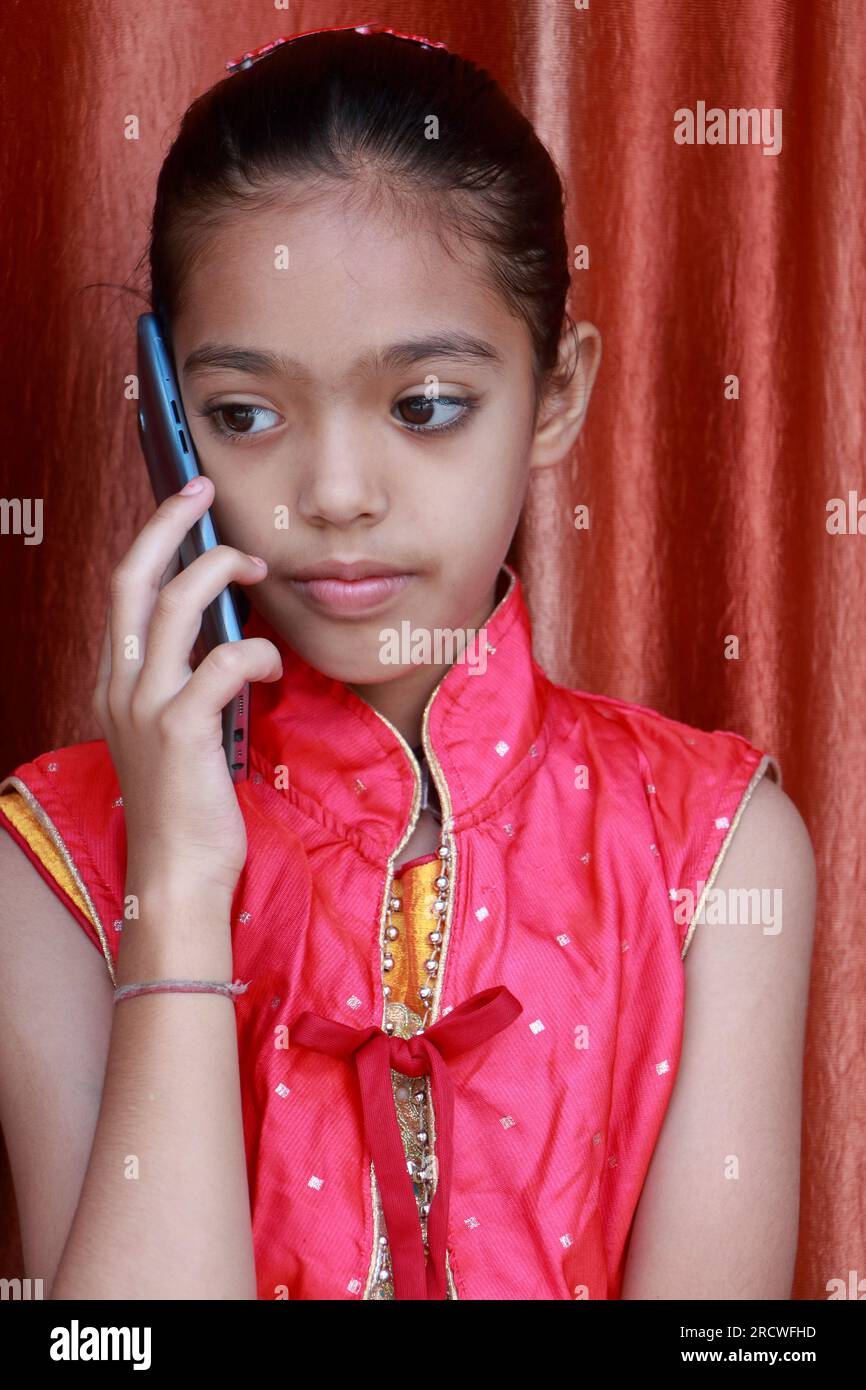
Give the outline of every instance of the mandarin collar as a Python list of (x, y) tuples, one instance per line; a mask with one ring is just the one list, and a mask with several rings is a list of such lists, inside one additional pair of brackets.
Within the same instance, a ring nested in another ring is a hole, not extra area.
[[(416, 797), (420, 805), (420, 773), (411, 748), (396, 728), (344, 682), (325, 675), (308, 663), (252, 604), (243, 628), (244, 637), (265, 636), (280, 650), (284, 672), (279, 682), (252, 683), (249, 727), (250, 775), (254, 782), (267, 781), (299, 808), (376, 860), (395, 854), (408, 829)], [(485, 623), (487, 666), (474, 672), (468, 663), (456, 662), (445, 671), (426, 702), (424, 724), (431, 775), (442, 788), (443, 829), (456, 830), (496, 810), (535, 769), (545, 750), (544, 715), (548, 682), (533, 658), (531, 623), (518, 574), (504, 562), (497, 584), (505, 570), (509, 585)]]

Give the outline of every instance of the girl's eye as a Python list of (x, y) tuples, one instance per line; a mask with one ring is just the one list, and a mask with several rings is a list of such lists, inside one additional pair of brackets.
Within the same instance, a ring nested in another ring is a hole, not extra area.
[(261, 406), (234, 402), (206, 406), (199, 415), (207, 418), (214, 432), (230, 442), (235, 442), (247, 435), (261, 434), (264, 430), (252, 428), (255, 422), (263, 416), (277, 416), (277, 412)]
[[(400, 412), (399, 419), (410, 431), (431, 434), (456, 428), (467, 422), (470, 414), (477, 407), (477, 402), (469, 398), (446, 396), (431, 399), (422, 394), (403, 398), (394, 408)], [(209, 404), (197, 413), (203, 418), (207, 418), (211, 427), (220, 438), (233, 443), (246, 437), (264, 433), (270, 427), (265, 417), (279, 418), (276, 411), (257, 405), (235, 402)], [(446, 411), (446, 419), (441, 419), (440, 412)], [(261, 422), (261, 428), (256, 428), (257, 422)], [(455, 412), (448, 416), (447, 410)]]
[[(400, 415), (401, 422), (414, 432), (433, 433), (453, 429), (467, 423), (471, 411), (476, 408), (477, 402), (469, 398), (446, 396), (429, 398), (422, 394), (404, 398), (396, 403), (395, 410), (401, 411), (406, 410), (408, 415)], [(459, 413), (436, 423), (429, 423), (440, 407), (459, 407)]]

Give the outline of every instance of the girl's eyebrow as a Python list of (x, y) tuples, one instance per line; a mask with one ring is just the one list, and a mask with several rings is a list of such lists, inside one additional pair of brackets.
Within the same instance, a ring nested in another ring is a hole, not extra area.
[[(362, 376), (403, 369), (420, 361), (442, 358), (487, 364), (499, 372), (506, 366), (502, 355), (492, 344), (468, 334), (450, 334), (435, 334), (392, 344), (382, 349), (373, 349), (361, 355), (350, 370), (349, 375)], [(312, 375), (299, 359), (267, 350), (206, 342), (189, 353), (184, 362), (183, 371), (185, 376), (221, 369), (229, 369), (245, 373), (308, 380)]]

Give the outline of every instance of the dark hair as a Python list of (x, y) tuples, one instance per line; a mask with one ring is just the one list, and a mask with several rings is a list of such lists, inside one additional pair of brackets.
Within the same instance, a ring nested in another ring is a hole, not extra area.
[[(358, 33), (351, 29), (313, 34), (283, 45), (211, 87), (189, 106), (158, 177), (149, 251), (152, 306), (169, 332), (183, 302), (185, 275), (227, 209), (265, 206), (278, 196), (284, 179), (346, 183), (348, 197), (388, 198), (398, 217), (433, 208), (444, 246), (450, 234), (482, 241), (494, 284), (512, 310), (526, 321), (533, 345), (536, 410), (543, 391), (560, 380), (556, 369), (559, 340), (566, 320), (575, 332), (565, 305), (570, 282), (560, 175), (532, 126), (485, 70), (449, 51), (382, 33)], [(433, 116), (438, 120), (438, 138), (427, 138)]]

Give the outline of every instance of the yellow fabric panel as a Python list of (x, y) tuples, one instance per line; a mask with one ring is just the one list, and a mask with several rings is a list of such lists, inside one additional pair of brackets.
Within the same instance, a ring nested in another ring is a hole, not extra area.
[(424, 1005), (417, 992), (428, 980), (425, 964), (434, 949), (428, 934), (434, 930), (438, 919), (432, 908), (437, 895), (435, 880), (439, 873), (439, 859), (435, 858), (430, 862), (410, 866), (394, 878), (392, 885), (393, 896), (401, 898), (401, 908), (392, 910), (391, 920), (400, 935), (391, 942), (391, 954), (395, 962), (386, 979), (392, 990), (391, 1000), (405, 1004), (415, 1012), (423, 1015)]
[(0, 795), (0, 809), (23, 837), (38, 858), (59, 885), (89, 921), (93, 919), (65, 863), (55, 846), (50, 836), (20, 793), (13, 790)]

